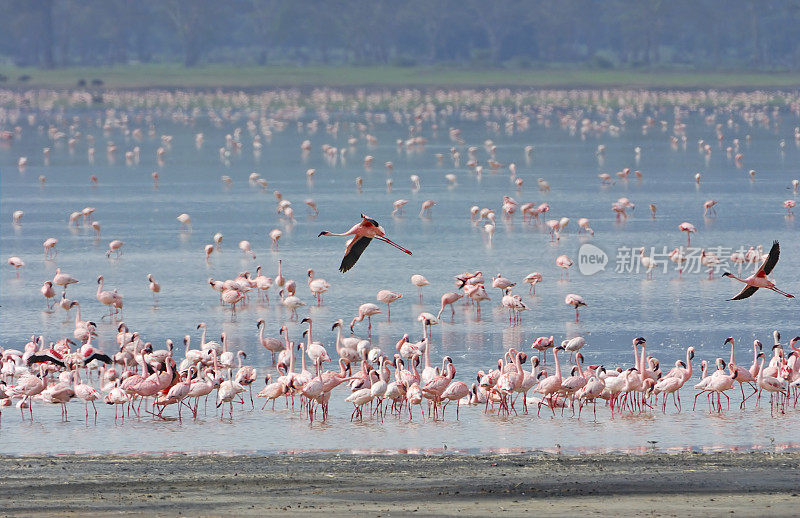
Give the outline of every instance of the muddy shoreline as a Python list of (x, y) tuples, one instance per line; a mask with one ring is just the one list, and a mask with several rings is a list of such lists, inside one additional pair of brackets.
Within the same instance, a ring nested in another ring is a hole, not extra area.
[(182, 514), (200, 516), (299, 515), (324, 512), (333, 515), (451, 515), (478, 516), (496, 512), (511, 516), (535, 511), (544, 516), (648, 513), (655, 516), (718, 516), (736, 514), (783, 516), (796, 515), (800, 502), (800, 453), (758, 453), (745, 453), (624, 455), (620, 454), (574, 455), (527, 454), (489, 455), (325, 455), (321, 454), (250, 456), (54, 456), (0, 457), (0, 515), (73, 516), (120, 514), (171, 516)]

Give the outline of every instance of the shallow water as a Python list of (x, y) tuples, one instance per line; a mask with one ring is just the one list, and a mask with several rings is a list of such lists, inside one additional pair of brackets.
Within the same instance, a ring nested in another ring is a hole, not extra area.
[[(0, 145), (0, 247), (4, 259), (15, 254), (27, 262), (18, 279), (7, 264), (2, 268), (0, 334), (3, 346), (21, 348), (33, 333), (52, 340), (72, 334), (62, 310), (47, 314), (38, 287), (60, 267), (81, 280), (67, 295), (82, 302), (83, 316), (99, 323), (98, 347), (113, 353), (115, 330), (95, 296), (97, 274), (124, 296), (124, 321), (160, 349), (167, 337), (180, 344), (185, 333), (198, 343), (197, 323), (207, 321), (210, 339), (226, 331), (232, 348), (246, 350), (249, 363), (259, 368), (258, 391), (271, 360), (257, 342), (256, 319), (267, 320), (266, 334), (274, 336), (289, 316), (272, 287), (270, 305), (254, 302), (239, 311), (235, 323), (206, 283), (207, 277), (225, 279), (260, 265), (273, 277), (282, 258), (285, 277), (297, 280), (299, 296), (309, 305), (299, 313), (314, 320), (314, 337), (334, 353), (331, 323), (340, 317), (349, 322), (363, 302), (374, 302), (377, 290), (390, 289), (405, 294), (392, 308), (391, 322), (383, 314), (373, 319), (372, 343), (390, 353), (404, 331), (419, 340), (418, 313), (437, 312), (439, 295), (454, 288), (452, 276), (466, 270), (482, 270), (487, 280), (499, 272), (517, 282), (534, 270), (545, 275), (533, 298), (522, 285), (516, 290), (530, 307), (519, 326), (510, 325), (494, 288), (479, 320), (472, 308), (458, 303), (454, 320), (446, 309), (442, 324), (433, 328), (432, 362), (439, 364), (444, 353), (454, 358), (458, 379), (469, 383), (477, 370), (491, 368), (507, 348), (526, 348), (537, 335), (586, 336), (585, 361), (610, 367), (631, 365), (631, 338), (642, 335), (666, 372), (690, 345), (697, 347), (696, 361), (730, 356), (725, 337), (736, 337), (742, 366), (752, 363), (752, 339), (759, 338), (770, 349), (772, 329), (781, 329), (785, 341), (796, 334), (797, 302), (762, 291), (742, 302), (726, 301), (741, 289), (736, 282), (691, 271), (680, 277), (671, 265), (648, 282), (642, 273), (614, 272), (618, 248), (643, 246), (669, 250), (687, 243), (677, 224), (687, 220), (698, 226), (691, 245), (731, 249), (782, 242), (782, 256), (773, 276), (789, 293), (796, 289), (800, 268), (794, 218), (787, 216), (782, 200), (797, 197), (787, 187), (800, 173), (800, 152), (792, 135), (799, 118), (786, 111), (768, 127), (750, 126), (736, 110), (719, 146), (713, 128), (698, 112), (685, 117), (687, 144), (673, 148), (658, 124), (642, 133), (645, 115), (672, 122), (665, 113), (646, 113), (626, 121), (617, 137), (605, 134), (582, 139), (559, 126), (556, 116), (512, 134), (490, 130), (485, 120), (438, 120), (438, 131), (423, 123), (427, 146), (410, 151), (395, 145), (396, 138), (408, 138), (408, 122), (369, 125), (379, 144), (369, 147), (353, 123), (367, 120), (363, 112), (332, 112), (331, 121), (342, 121), (337, 135), (298, 129), (293, 120), (264, 143), (259, 157), (253, 153), (251, 134), (242, 132), (243, 150), (222, 161), (218, 150), (244, 119), (215, 124), (201, 114), (189, 125), (152, 112), (157, 135), (147, 137), (147, 122), (132, 120), (128, 128), (144, 128), (145, 137), (139, 141), (117, 129), (105, 132), (92, 121), (103, 118), (100, 109), (72, 109), (84, 136), (71, 151), (63, 139), (55, 143), (36, 126), (52, 122), (44, 112), (32, 127), (21, 119), (22, 137)], [(432, 422), (392, 418), (351, 423), (345, 388), (334, 391), (329, 422), (313, 424), (280, 406), (276, 412), (236, 408), (233, 421), (219, 418), (212, 406), (196, 421), (113, 420), (113, 408), (101, 408), (97, 422), (85, 422), (80, 402), (69, 404), (69, 422), (59, 422), (59, 409), (34, 402), (34, 423), (22, 422), (16, 408), (4, 408), (1, 431), (3, 453), (64, 452), (355, 450), (448, 449), (469, 450), (562, 448), (568, 451), (661, 448), (765, 447), (798, 442), (798, 411), (772, 420), (768, 407), (738, 411), (739, 391), (732, 391), (733, 408), (722, 415), (708, 415), (701, 397), (696, 412), (689, 411), (694, 393), (683, 389), (683, 411), (611, 418), (607, 409), (598, 409), (598, 418), (547, 417), (486, 415), (478, 408), (461, 408), (461, 421)], [(382, 243), (373, 243), (350, 273), (337, 272), (345, 239), (316, 237), (321, 230), (344, 231), (356, 222), (361, 211), (380, 221), (391, 238), (415, 252), (411, 258)], [(541, 225), (522, 224), (520, 213), (506, 223), (499, 208), (504, 194), (523, 202), (550, 202), (551, 210), (543, 219), (569, 217), (573, 222), (555, 244)], [(589, 277), (572, 268), (569, 281), (560, 281), (554, 258), (564, 253), (576, 260), (581, 243), (593, 243), (610, 256), (606, 270)], [(499, 163), (515, 163), (524, 184), (518, 191), (505, 168), (478, 176), (466, 166), (466, 146), (478, 146), (478, 159), (486, 166), (485, 139), (495, 141)], [(498, 223), (493, 242), (468, 218), (470, 205), (495, 208)], [(89, 227), (67, 227), (67, 214), (92, 205), (103, 232), (98, 241)], [(304, 281), (307, 267), (333, 284), (321, 307), (314, 306)], [(601, 186), (597, 173), (614, 173), (625, 167), (642, 171), (643, 177)], [(274, 189), (292, 201), (297, 221), (291, 224), (276, 215)], [(616, 221), (610, 205), (623, 195), (637, 205), (626, 222)], [(216, 231), (224, 234), (223, 249), (206, 264), (202, 250)], [(576, 292), (588, 300), (578, 324), (563, 296)], [(319, 149), (325, 143), (348, 150), (345, 162), (329, 163)], [(57, 261), (43, 261), (41, 242), (50, 236), (59, 239)], [(740, 168), (724, 152), (735, 137), (741, 139), (744, 159)], [(430, 282), (421, 305), (409, 276), (421, 272)], [(152, 273), (162, 286), (158, 307), (154, 309), (145, 274)], [(163, 166), (155, 161), (161, 134), (174, 137)], [(120, 260), (105, 258), (107, 244), (114, 238), (125, 242)], [(595, 236), (577, 235), (575, 224), (580, 217), (589, 217)], [(707, 199), (719, 200), (718, 217), (704, 218), (702, 204)], [(418, 218), (420, 203), (427, 199), (437, 200), (431, 218)], [(192, 232), (182, 232), (175, 217), (184, 211), (193, 217)], [(246, 258), (236, 247), (242, 238), (251, 241), (257, 260)], [(410, 199), (403, 217), (390, 217), (393, 200)], [(123, 153), (139, 145), (141, 162), (127, 166)], [(269, 230), (281, 228), (280, 251), (270, 251)], [(254, 170), (270, 183), (266, 191), (247, 182)], [(448, 158), (451, 145), (462, 151), (462, 165), (456, 168)], [(87, 160), (87, 133), (96, 136), (94, 163)], [(302, 200), (316, 199), (321, 215), (311, 218)], [(447, 127), (460, 127), (464, 145), (449, 140)], [(115, 161), (106, 157), (105, 144), (113, 139), (119, 149)], [(709, 158), (697, 151), (698, 138), (713, 145)], [(300, 341), (303, 325), (289, 323), (290, 337)], [(549, 194), (538, 191), (536, 179), (542, 177), (552, 185)], [(21, 226), (11, 225), (11, 213), (24, 209)], [(411, 190), (410, 174), (421, 176), (421, 190)], [(309, 138), (313, 150), (304, 157), (299, 144)], [(30, 159), (23, 172), (15, 166), (20, 155)], [(370, 171), (362, 165), (366, 154), (376, 157)], [(44, 163), (42, 147), (52, 147), (49, 166)], [(458, 183), (449, 186), (444, 174), (456, 173)], [(149, 176), (154, 170), (161, 176), (157, 190)], [(194, 135), (203, 132), (205, 143), (198, 150)], [(365, 322), (355, 327), (358, 336), (367, 336)], [(600, 143), (607, 147), (602, 161), (595, 152)], [(648, 204), (657, 204), (657, 218), (650, 218)], [(234, 179), (230, 188), (221, 183), (222, 174)], [(356, 147), (346, 145), (350, 136), (360, 137)], [(355, 177), (363, 177), (363, 191), (356, 190)], [(307, 168), (318, 170), (312, 181), (306, 179)], [(100, 179), (96, 188), (88, 184), (92, 173)], [(385, 186), (388, 176), (395, 180), (391, 194)], [(388, 160), (395, 165), (390, 175), (382, 165)], [(437, 164), (435, 153), (445, 153), (444, 164)], [(300, 119), (306, 124), (316, 117), (310, 112)], [(535, 146), (527, 159), (524, 146)]]

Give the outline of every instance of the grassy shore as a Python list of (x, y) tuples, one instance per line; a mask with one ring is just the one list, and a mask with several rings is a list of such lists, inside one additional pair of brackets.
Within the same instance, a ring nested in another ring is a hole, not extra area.
[(738, 453), (653, 455), (608, 454), (567, 456), (538, 454), (491, 455), (287, 455), (253, 456), (80, 456), (0, 457), (0, 516), (102, 516), (114, 514), (153, 516), (256, 516), (325, 514), (329, 516), (453, 516), (530, 516), (533, 511), (538, 516), (796, 516), (800, 501), (798, 483), (800, 454)]
[(394, 88), (417, 87), (525, 87), (548, 88), (553, 87), (696, 88), (776, 88), (789, 89), (800, 88), (800, 74), (796, 73), (642, 71), (620, 70), (530, 70), (472, 69), (429, 67), (337, 67), (311, 66), (307, 67), (207, 65), (194, 68), (186, 68), (176, 64), (139, 64), (113, 67), (81, 67), (47, 70), (0, 65), (0, 73), (7, 78), (0, 87), (74, 88), (82, 78), (90, 85), (93, 79), (101, 79), (105, 88), (207, 88), (334, 87), (383, 87)]

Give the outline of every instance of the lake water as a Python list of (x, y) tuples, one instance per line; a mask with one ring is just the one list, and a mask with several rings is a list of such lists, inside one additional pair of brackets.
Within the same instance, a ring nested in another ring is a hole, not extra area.
[[(285, 277), (298, 281), (298, 294), (308, 305), (299, 312), (315, 321), (315, 335), (335, 357), (330, 324), (340, 317), (347, 322), (383, 288), (405, 295), (393, 305), (391, 323), (383, 313), (373, 319), (372, 343), (390, 354), (404, 331), (419, 340), (418, 313), (438, 311), (439, 296), (454, 289), (453, 275), (481, 269), (488, 282), (497, 272), (521, 284), (515, 289), (530, 307), (519, 326), (510, 326), (497, 289), (486, 288), (492, 298), (478, 319), (472, 307), (458, 303), (453, 321), (445, 310), (442, 324), (433, 328), (432, 363), (451, 355), (461, 380), (471, 383), (478, 369), (489, 369), (510, 346), (526, 350), (536, 336), (587, 337), (586, 363), (631, 366), (631, 338), (642, 335), (666, 372), (690, 345), (696, 347), (695, 373), (701, 359), (729, 358), (726, 336), (737, 338), (740, 365), (752, 364), (752, 339), (761, 339), (768, 354), (775, 328), (786, 341), (797, 334), (798, 302), (763, 290), (745, 301), (727, 301), (742, 285), (695, 270), (679, 275), (672, 266), (647, 281), (643, 272), (628, 272), (626, 254), (643, 246), (658, 252), (687, 244), (677, 225), (686, 220), (698, 227), (691, 246), (729, 251), (781, 241), (782, 255), (773, 277), (788, 292), (798, 291), (800, 264), (796, 224), (782, 203), (797, 196), (787, 186), (800, 175), (800, 150), (794, 137), (800, 119), (795, 111), (737, 107), (732, 101), (701, 111), (690, 98), (681, 114), (687, 142), (672, 146), (674, 108), (647, 104), (640, 111), (600, 109), (581, 102), (520, 105), (483, 110), (440, 100), (434, 121), (426, 117), (411, 136), (415, 102), (406, 93), (382, 96), (375, 109), (364, 110), (361, 93), (330, 94), (324, 104), (317, 94), (293, 92), (258, 111), (244, 94), (203, 98), (215, 108), (189, 110), (198, 98), (163, 98), (147, 107), (147, 92), (116, 98), (116, 111), (45, 102), (15, 109), (4, 93), (0, 130), (22, 129), (14, 139), (0, 142), (0, 248), (4, 259), (0, 288), (0, 339), (4, 347), (22, 348), (33, 333), (53, 340), (73, 334), (62, 310), (47, 314), (38, 288), (60, 268), (81, 280), (67, 294), (82, 303), (83, 317), (99, 323), (97, 347), (114, 353), (115, 328), (95, 297), (97, 275), (124, 296), (124, 321), (159, 349), (169, 337), (179, 344), (187, 333), (199, 344), (198, 322), (208, 323), (209, 340), (226, 331), (232, 348), (244, 350), (260, 375), (253, 391), (260, 390), (271, 360), (257, 341), (256, 319), (265, 318), (267, 335), (275, 336), (289, 317), (272, 288), (270, 305), (254, 302), (239, 311), (235, 323), (206, 282), (207, 278), (227, 279), (260, 266), (272, 277), (281, 258)], [(22, 421), (15, 407), (3, 408), (0, 452), (258, 452), (316, 450), (500, 450), (531, 449), (596, 450), (756, 448), (798, 444), (798, 411), (771, 419), (768, 406), (738, 410), (738, 391), (732, 391), (733, 406), (721, 415), (707, 413), (704, 400), (691, 412), (692, 381), (682, 390), (684, 409), (612, 418), (606, 408), (598, 409), (598, 423), (586, 416), (485, 415), (481, 408), (462, 408), (459, 423), (449, 409), (445, 423), (398, 418), (352, 424), (344, 386), (333, 392), (329, 421), (311, 425), (295, 411), (236, 408), (233, 420), (221, 419), (212, 406), (196, 421), (130, 419), (115, 424), (112, 407), (102, 407), (97, 421), (85, 422), (80, 402), (71, 402), (69, 422), (60, 422), (59, 408), (34, 402), (34, 422)], [(316, 238), (320, 230), (346, 231), (362, 212), (378, 220), (392, 239), (415, 252), (410, 257), (382, 243), (374, 242), (350, 272), (338, 273), (345, 238)], [(555, 244), (543, 226), (523, 223), (520, 213), (504, 221), (500, 208), (504, 194), (523, 202), (551, 203), (545, 219), (569, 217), (572, 221)], [(609, 256), (605, 270), (590, 276), (578, 272), (578, 249), (589, 242)], [(498, 223), (493, 241), (468, 218), (471, 205), (495, 209)], [(332, 284), (321, 307), (316, 307), (305, 283), (308, 267)], [(103, 232), (97, 240), (91, 227), (67, 225), (69, 213), (92, 205)], [(496, 160), (505, 166), (514, 162), (523, 185), (518, 191), (506, 166), (493, 173), (488, 166), (487, 138), (497, 146)], [(586, 119), (619, 127), (617, 131), (589, 131), (585, 138), (561, 122)], [(628, 168), (643, 175), (603, 186), (596, 175)], [(278, 216), (273, 189), (294, 203), (295, 223)], [(617, 221), (610, 205), (625, 196), (637, 206), (626, 221)], [(248, 121), (272, 126), (256, 154)], [(224, 234), (223, 248), (206, 263), (203, 248), (217, 231)], [(219, 150), (239, 127), (242, 150), (223, 159)], [(578, 293), (588, 301), (577, 324), (565, 294)], [(554, 259), (564, 253), (577, 262), (564, 282)], [(521, 280), (534, 270), (545, 276), (532, 298)], [(409, 277), (417, 272), (429, 279), (421, 305)], [(56, 260), (43, 260), (42, 242), (50, 236), (58, 239)], [(320, 150), (325, 143), (347, 151), (344, 160), (328, 161)], [(146, 276), (151, 272), (163, 287), (155, 309)], [(111, 239), (125, 241), (120, 260), (105, 258)], [(466, 166), (468, 146), (476, 146), (482, 174)], [(594, 237), (575, 234), (579, 217), (589, 217)], [(5, 259), (19, 255), (26, 263), (18, 280)], [(410, 199), (403, 217), (390, 216), (393, 200)], [(182, 232), (175, 216), (184, 212), (192, 215), (192, 232)], [(429, 198), (436, 201), (431, 218), (419, 218), (420, 204)], [(735, 138), (740, 140), (741, 166), (725, 152)], [(717, 199), (717, 217), (703, 218), (703, 201)], [(278, 251), (271, 250), (268, 232), (276, 227), (283, 232)], [(161, 164), (156, 159), (162, 135), (173, 137)], [(529, 116), (531, 125), (506, 132), (506, 122)], [(425, 136), (425, 146), (398, 146), (396, 140)], [(236, 243), (249, 239), (257, 259), (242, 255)], [(251, 171), (268, 181), (266, 190), (247, 182)], [(126, 164), (124, 152), (140, 147), (139, 163)], [(290, 322), (290, 338), (300, 341), (303, 325)], [(320, 215), (313, 218), (302, 201), (314, 198)], [(455, 167), (449, 155), (453, 145), (461, 152), (461, 166)], [(95, 138), (93, 162), (87, 156), (88, 134)], [(452, 140), (447, 128), (460, 128), (462, 143)], [(109, 140), (119, 148), (114, 159), (105, 154)], [(11, 225), (14, 210), (25, 211), (20, 225)], [(711, 145), (710, 155), (698, 151), (700, 138)], [(550, 183), (550, 193), (538, 190), (538, 177)], [(421, 190), (412, 190), (411, 174), (421, 177)], [(365, 155), (375, 156), (371, 170), (363, 165)], [(356, 325), (356, 334), (366, 336), (366, 323)], [(311, 140), (311, 152), (301, 152), (302, 141)], [(72, 148), (67, 141), (75, 131), (81, 134)], [(66, 135), (54, 141), (50, 125)], [(21, 156), (29, 158), (23, 171), (16, 166)], [(156, 170), (161, 178), (156, 189), (150, 174)], [(124, 115), (128, 123), (103, 125)], [(366, 143), (366, 132), (378, 139), (374, 146)], [(322, 121), (339, 126), (334, 135)], [(48, 165), (41, 151), (51, 147)]]

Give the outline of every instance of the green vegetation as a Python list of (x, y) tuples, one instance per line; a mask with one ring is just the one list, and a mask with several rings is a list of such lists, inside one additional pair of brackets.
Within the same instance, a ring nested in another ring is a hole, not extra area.
[[(81, 67), (45, 70), (31, 67), (23, 68), (0, 64), (0, 74), (6, 78), (0, 87), (23, 88), (75, 88), (82, 79), (89, 88), (100, 86), (107, 88), (243, 88), (296, 87), (382, 87), (393, 88), (416, 87), (532, 87), (537, 88), (560, 87), (685, 88), (771, 88), (792, 89), (800, 87), (800, 73), (717, 72), (705, 73), (686, 71), (577, 70), (529, 70), (477, 69), (434, 67), (347, 66), (339, 67), (247, 66), (241, 67), (217, 64), (187, 68), (177, 64), (141, 64), (111, 67)], [(92, 85), (92, 80), (101, 79), (102, 85)]]

